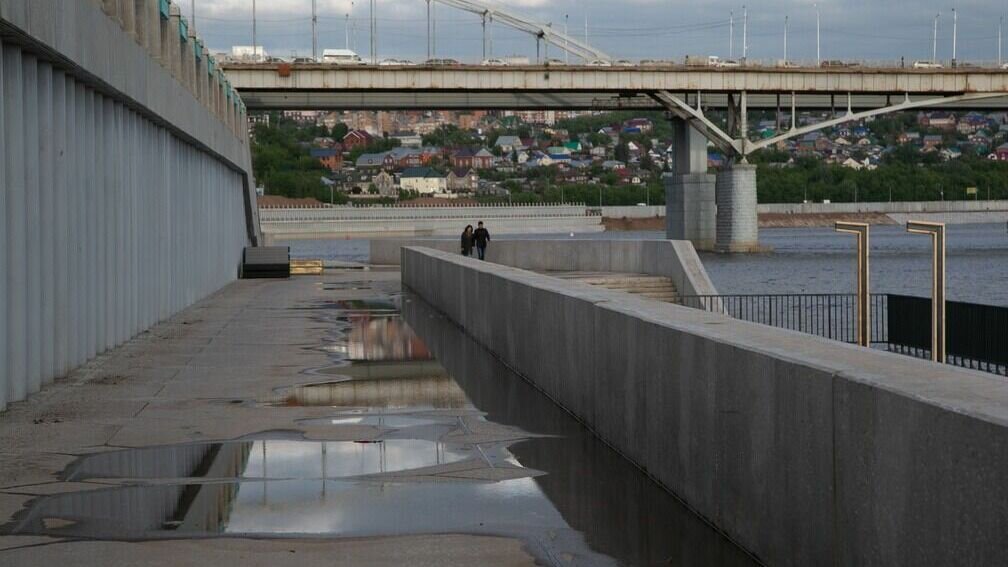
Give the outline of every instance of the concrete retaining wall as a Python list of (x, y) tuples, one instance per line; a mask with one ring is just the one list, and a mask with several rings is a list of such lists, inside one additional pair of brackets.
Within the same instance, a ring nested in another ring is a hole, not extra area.
[[(68, 2), (0, 0), (0, 262), (0, 411), (10, 402), (21, 400), (105, 350), (115, 346), (236, 279), (241, 253), (254, 231), (249, 218), (247, 148), (225, 117), (179, 85), (125, 26), (123, 17), (111, 18), (92, 0)], [(142, 5), (131, 1), (118, 7)]]
[(464, 328), (467, 332), (763, 561), (773, 565), (961, 565), (1000, 564), (1008, 554), (1008, 386), (1002, 378), (730, 319), (724, 316), (640, 299), (621, 293), (427, 249), (403, 249), (403, 284)]
[[(717, 292), (695, 250), (690, 242), (661, 240), (648, 241), (632, 240), (623, 241), (601, 240), (493, 240), (487, 250), (487, 261), (532, 271), (593, 271), (635, 273), (670, 277), (681, 295), (711, 295)], [(460, 255), (460, 243), (456, 240), (382, 239), (370, 241), (372, 264), (400, 265), (403, 246), (421, 246)]]
[(1008, 211), (1008, 200), (981, 200), (979, 201), (936, 201), (914, 202), (870, 202), (848, 203), (806, 203), (784, 204), (758, 204), (757, 213), (798, 214), (859, 213), (934, 213), (957, 212)]
[[(651, 206), (605, 206), (601, 207), (602, 217), (619, 219), (626, 218), (631, 219), (664, 217), (666, 214), (666, 205), (653, 205)], [(661, 199), (662, 195), (656, 195), (655, 199)]]

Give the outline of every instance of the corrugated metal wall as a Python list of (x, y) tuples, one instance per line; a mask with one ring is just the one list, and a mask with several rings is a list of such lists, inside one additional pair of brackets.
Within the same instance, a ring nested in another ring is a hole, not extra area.
[(247, 240), (242, 176), (217, 159), (188, 144), (119, 101), (102, 94), (21, 48), (8, 43), (0, 45), (0, 241), (0, 411), (99, 354), (236, 279), (238, 262)]

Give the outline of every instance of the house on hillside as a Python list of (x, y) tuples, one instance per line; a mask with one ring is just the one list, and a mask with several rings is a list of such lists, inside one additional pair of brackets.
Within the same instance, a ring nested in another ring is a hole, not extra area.
[(359, 147), (365, 147), (374, 141), (373, 137), (367, 132), (363, 130), (350, 130), (344, 137), (341, 142), (344, 151), (350, 151), (354, 148)]
[(494, 157), (492, 153), (483, 148), (476, 150), (468, 148), (463, 148), (452, 153), (449, 159), (453, 168), (461, 168), (488, 169), (493, 166)]
[(310, 152), (311, 157), (319, 161), (325, 167), (334, 172), (339, 171), (343, 165), (343, 156), (341, 150), (334, 148), (312, 148)]
[(371, 169), (378, 169), (387, 168), (386, 163), (390, 169), (393, 164), (386, 151), (381, 153), (369, 153), (361, 154), (357, 159), (355, 163), (355, 167), (362, 170)]
[(422, 145), (422, 136), (413, 132), (396, 132), (390, 135), (390, 138), (399, 141), (400, 147), (407, 148), (420, 148)]
[(936, 149), (943, 144), (943, 137), (940, 135), (926, 135), (923, 139), (923, 149), (930, 150)]
[(422, 194), (442, 194), (447, 192), (447, 177), (433, 169), (429, 167), (416, 167), (404, 170), (400, 177), (400, 188), (404, 191), (413, 191)]
[(395, 196), (397, 194), (397, 190), (395, 177), (386, 171), (382, 171), (372, 177), (372, 182), (378, 190), (378, 194), (382, 196), (389, 197)]
[(447, 180), (447, 190), (454, 193), (468, 193), (475, 192), (479, 185), (479, 177), (475, 169), (469, 168), (470, 169), (461, 168), (452, 170), (448, 173)]
[(511, 135), (502, 135), (497, 138), (494, 146), (500, 149), (502, 153), (507, 154), (516, 151), (520, 151), (526, 149), (526, 147), (520, 137)]

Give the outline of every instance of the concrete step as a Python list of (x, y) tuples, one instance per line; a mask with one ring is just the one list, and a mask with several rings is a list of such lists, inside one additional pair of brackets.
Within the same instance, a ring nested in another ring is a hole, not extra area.
[(676, 302), (678, 298), (678, 293), (673, 281), (666, 277), (643, 274), (602, 272), (550, 272), (549, 275), (562, 279), (584, 283), (615, 291), (625, 292), (643, 298), (666, 302)]

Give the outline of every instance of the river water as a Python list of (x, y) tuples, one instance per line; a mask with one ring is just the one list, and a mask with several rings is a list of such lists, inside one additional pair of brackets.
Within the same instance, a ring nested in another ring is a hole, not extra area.
[[(721, 294), (854, 293), (856, 262), (854, 237), (825, 228), (773, 228), (760, 230), (760, 242), (773, 251), (767, 253), (730, 255), (703, 253), (701, 257), (712, 280)], [(1008, 306), (1008, 232), (1003, 224), (948, 225), (947, 242), (947, 295), (950, 300)], [(930, 296), (930, 239), (925, 236), (907, 233), (902, 226), (873, 226), (871, 236), (871, 286), (873, 292)], [(330, 240), (326, 241), (291, 241), (293, 256), (334, 260), (368, 261), (368, 245), (366, 240)], [(545, 236), (509, 235), (498, 238), (660, 239), (665, 236), (660, 232), (609, 232), (568, 236), (549, 235)]]

